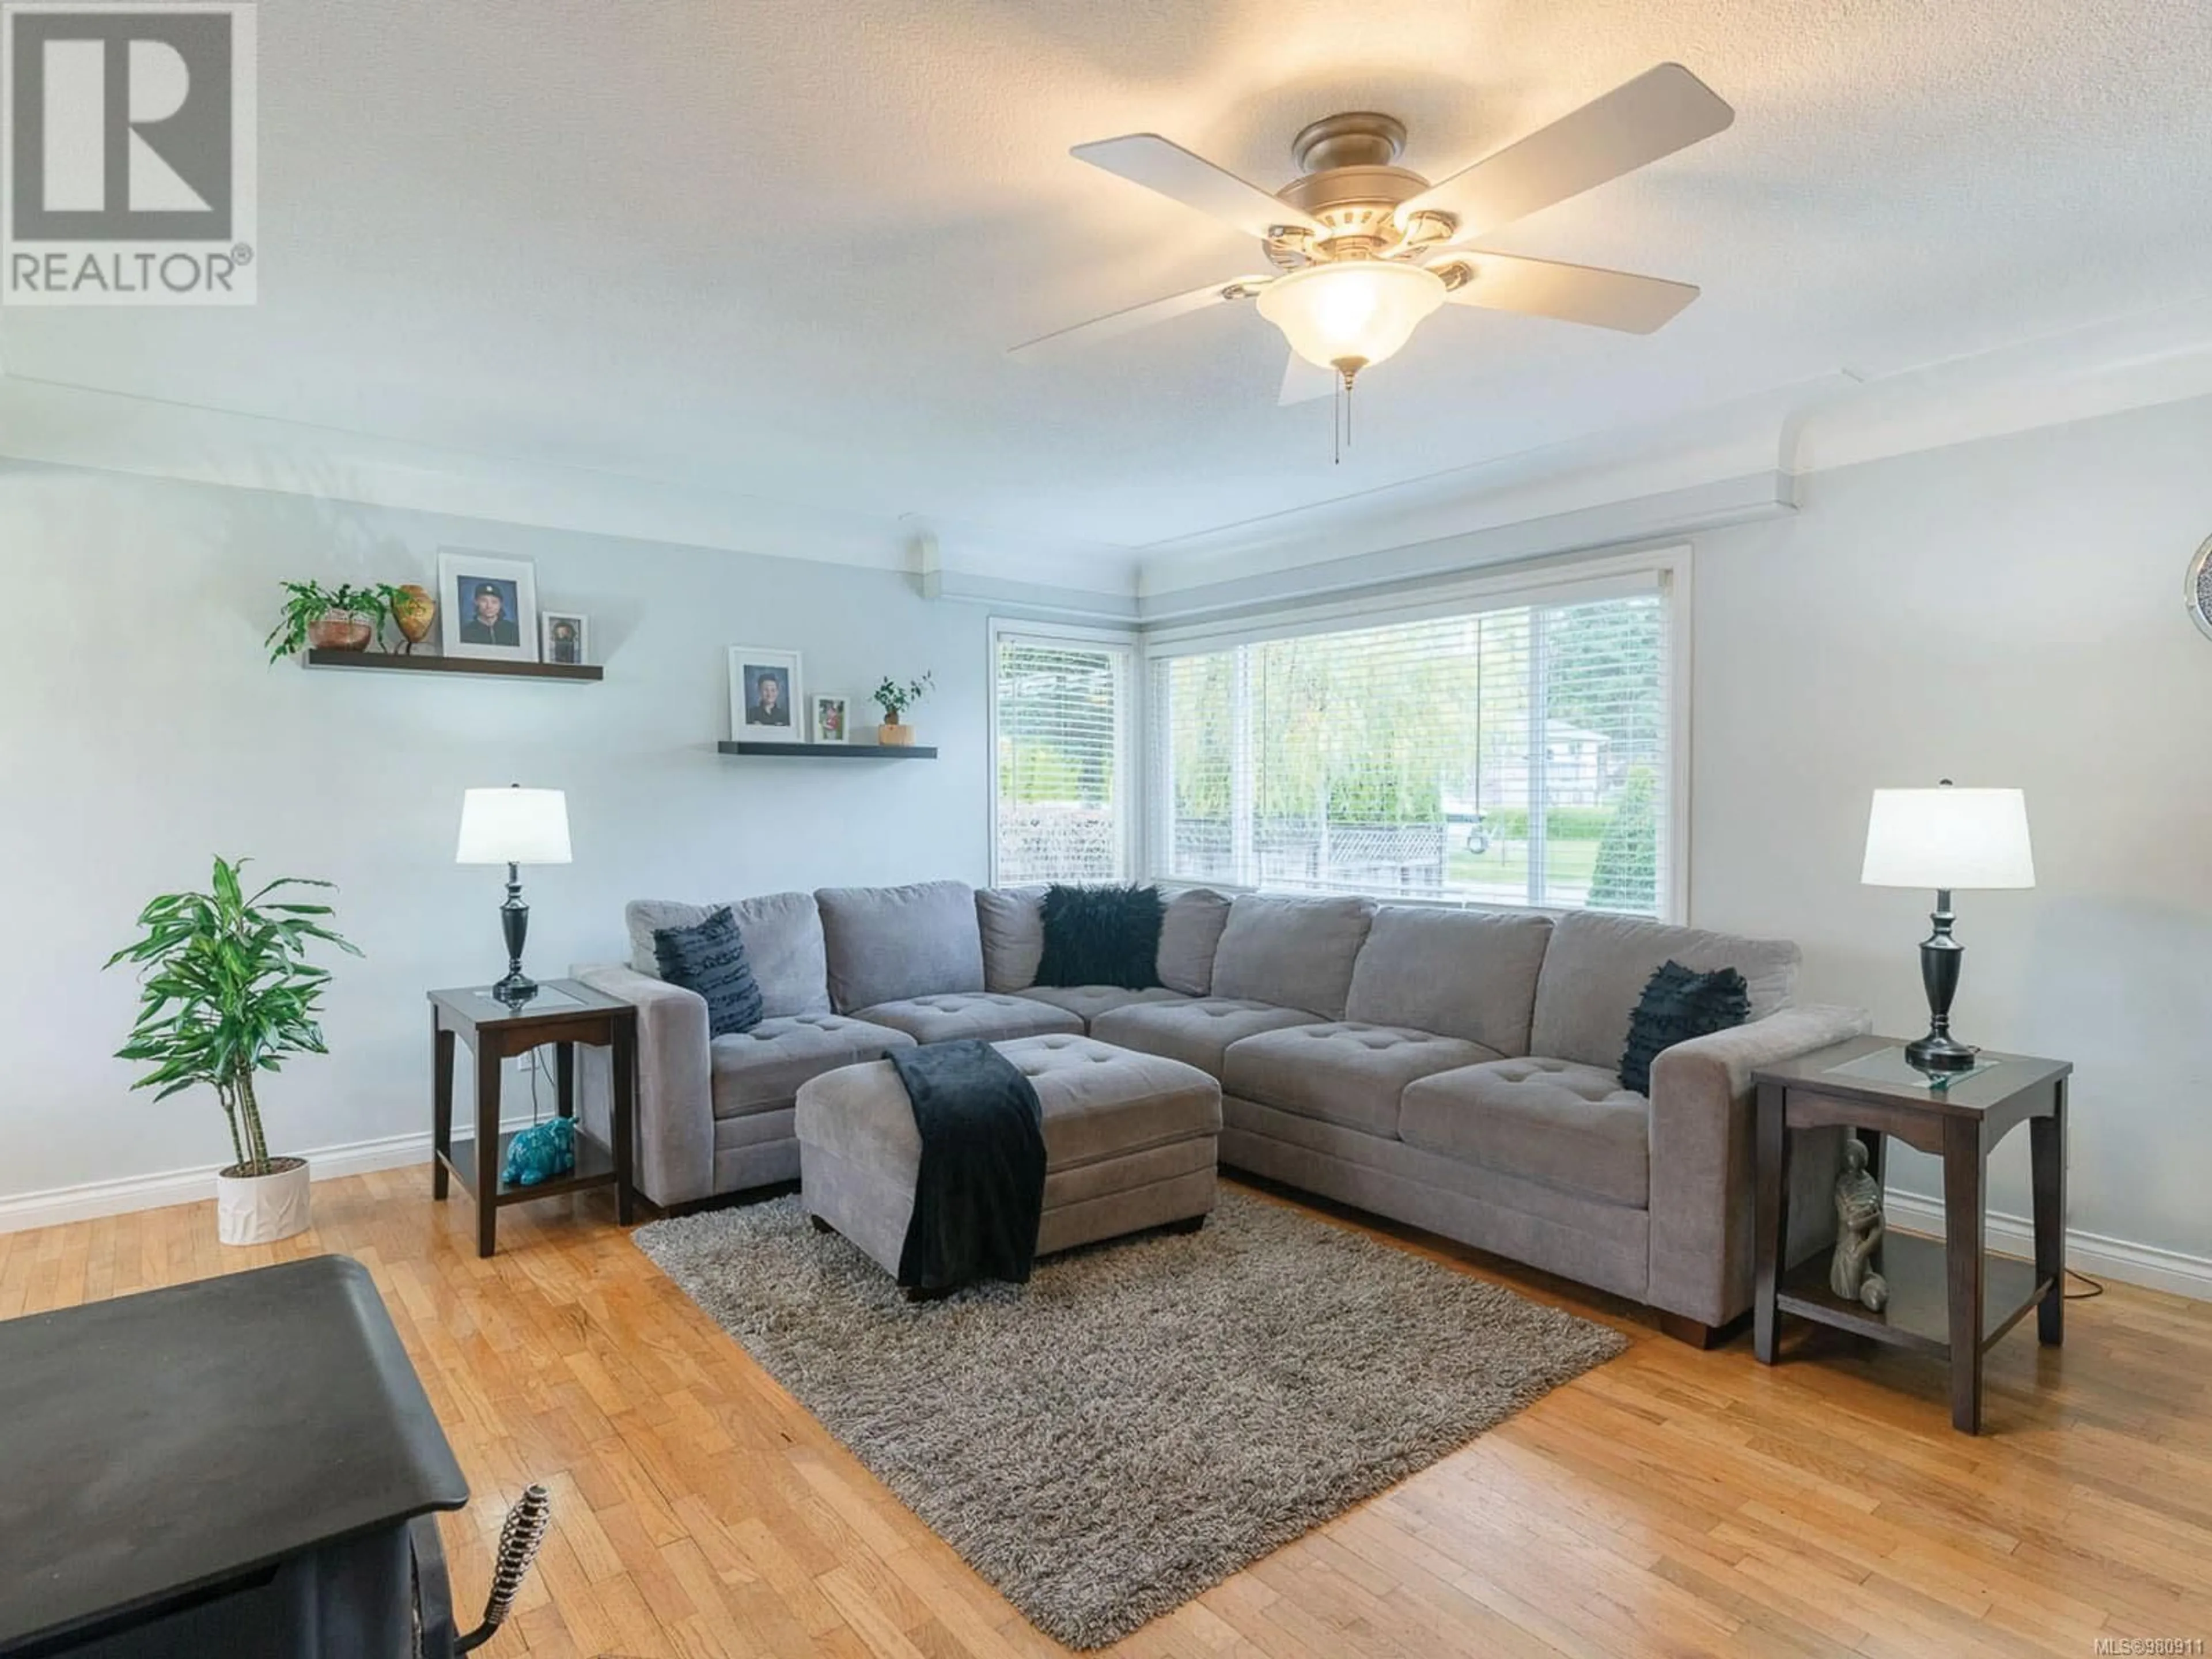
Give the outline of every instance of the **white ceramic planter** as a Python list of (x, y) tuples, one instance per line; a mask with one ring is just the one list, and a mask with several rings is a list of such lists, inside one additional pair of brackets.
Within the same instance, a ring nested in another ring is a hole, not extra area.
[(219, 1240), (224, 1244), (246, 1245), (275, 1242), (306, 1231), (310, 1225), (310, 1170), (305, 1158), (276, 1159), (279, 1168), (264, 1176), (240, 1176), (221, 1172), (216, 1176)]

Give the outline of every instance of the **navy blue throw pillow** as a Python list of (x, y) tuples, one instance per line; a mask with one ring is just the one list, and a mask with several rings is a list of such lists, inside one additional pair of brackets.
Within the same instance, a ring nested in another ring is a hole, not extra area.
[(1048, 987), (1105, 985), (1142, 990), (1160, 985), (1156, 961), (1165, 903), (1156, 886), (1073, 886), (1054, 884), (1048, 888), (1042, 904), (1044, 947), (1035, 982)]
[(763, 998), (751, 971), (732, 913), (726, 905), (712, 911), (702, 921), (687, 927), (654, 929), (653, 942), (659, 975), (665, 982), (698, 993), (708, 1006), (710, 1038), (744, 1033), (760, 1024), (763, 1013)]
[(1670, 959), (1652, 975), (1632, 1017), (1627, 1042), (1619, 1069), (1624, 1088), (1649, 1096), (1651, 1063), (1661, 1052), (1680, 1042), (1742, 1024), (1749, 1014), (1747, 985), (1741, 974), (1731, 967), (1700, 974)]

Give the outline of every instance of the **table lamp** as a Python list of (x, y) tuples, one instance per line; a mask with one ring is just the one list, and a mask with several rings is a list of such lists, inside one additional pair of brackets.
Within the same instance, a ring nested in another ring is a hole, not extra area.
[(492, 996), (514, 1004), (529, 1000), (539, 988), (523, 974), (521, 960), (530, 912), (521, 896), (519, 866), (570, 863), (571, 848), (563, 791), (511, 786), (465, 790), (455, 862), (462, 865), (507, 865), (507, 897), (499, 913), (510, 962), (507, 975), (490, 988)]
[(2024, 793), (2017, 788), (1958, 788), (1947, 778), (1936, 788), (1879, 788), (1873, 794), (1862, 877), (1863, 884), (1935, 889), (1934, 932), (1920, 946), (1922, 973), (1930, 1013), (1930, 1030), (1905, 1048), (1907, 1063), (1927, 1072), (1952, 1072), (1971, 1068), (1978, 1051), (1949, 1035), (1949, 1012), (1959, 981), (1964, 948), (1953, 936), (1952, 892), (1959, 889), (2021, 889), (2035, 884)]

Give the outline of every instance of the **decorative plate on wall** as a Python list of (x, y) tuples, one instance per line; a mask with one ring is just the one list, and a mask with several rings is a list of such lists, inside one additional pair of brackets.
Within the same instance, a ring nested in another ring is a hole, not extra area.
[(2199, 630), (2212, 638), (2212, 538), (2208, 538), (2198, 549), (2189, 564), (2185, 581), (2185, 603), (2190, 617)]

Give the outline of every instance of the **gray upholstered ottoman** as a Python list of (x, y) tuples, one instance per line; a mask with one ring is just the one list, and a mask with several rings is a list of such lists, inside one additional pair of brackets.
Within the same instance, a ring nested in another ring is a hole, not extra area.
[[(1194, 1066), (1070, 1034), (1010, 1039), (994, 1045), (1031, 1079), (1042, 1107), (1047, 1170), (1037, 1249), (1040, 1255), (1168, 1224), (1201, 1224), (1215, 1202), (1217, 1148), (1222, 1118), (1218, 1085)], [(796, 1123), (805, 1206), (818, 1223), (832, 1227), (889, 1272), (896, 1274), (912, 1210), (921, 1145), (909, 1100), (890, 1062), (877, 1060), (844, 1067), (809, 1079), (797, 1093)]]

